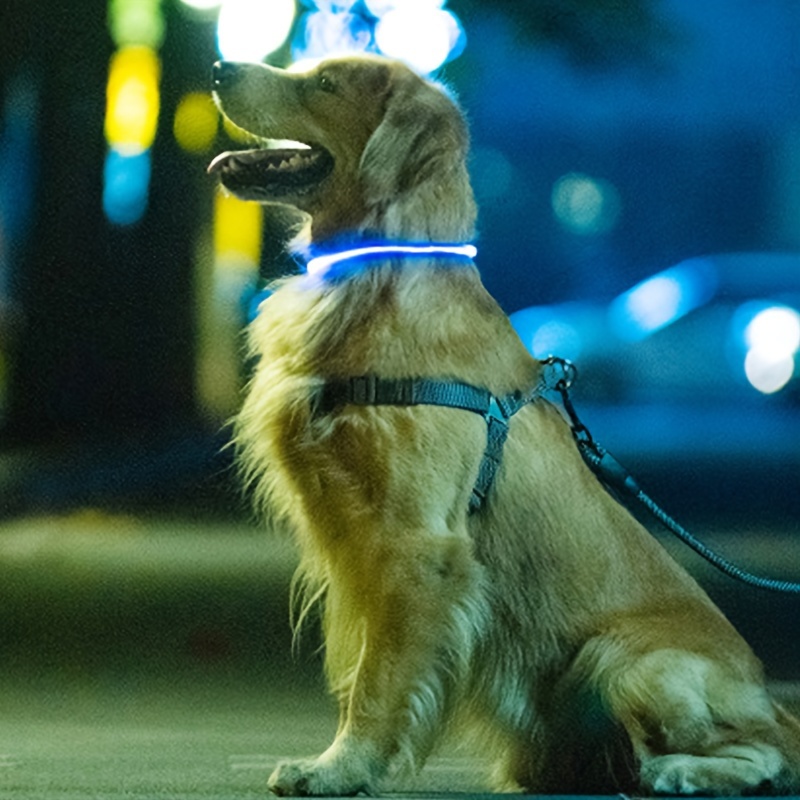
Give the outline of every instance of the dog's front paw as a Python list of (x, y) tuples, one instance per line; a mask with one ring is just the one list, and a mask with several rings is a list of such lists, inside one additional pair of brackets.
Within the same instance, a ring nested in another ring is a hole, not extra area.
[(337, 770), (329, 765), (319, 765), (315, 759), (280, 763), (269, 778), (268, 787), (275, 794), (279, 796), (324, 796), (353, 795), (367, 788), (362, 781), (344, 780)]
[(366, 758), (347, 749), (334, 747), (318, 758), (279, 763), (269, 779), (268, 786), (273, 793), (279, 796), (349, 796), (361, 793), (371, 793), (379, 773), (378, 764), (372, 759)]

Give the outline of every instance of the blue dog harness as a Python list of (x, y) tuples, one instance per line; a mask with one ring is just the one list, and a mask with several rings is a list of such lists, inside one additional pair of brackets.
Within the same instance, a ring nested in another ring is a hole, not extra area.
[(317, 408), (319, 413), (329, 413), (344, 405), (375, 406), (403, 406), (430, 405), (466, 410), (481, 415), (487, 423), (487, 444), (469, 500), (469, 512), (474, 513), (482, 507), (489, 493), (502, 458), (503, 449), (508, 433), (509, 419), (535, 397), (516, 392), (499, 398), (485, 389), (464, 383), (423, 378), (385, 379), (372, 374), (347, 379), (329, 380), (323, 384)]

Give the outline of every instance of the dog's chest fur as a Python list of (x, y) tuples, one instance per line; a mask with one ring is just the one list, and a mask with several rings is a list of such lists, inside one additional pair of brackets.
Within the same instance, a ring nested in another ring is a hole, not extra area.
[[(427, 450), (447, 452), (446, 429), (457, 419), (465, 445), (460, 459), (476, 469), (485, 445), (485, 426), (481, 419), (467, 419), (470, 414), (446, 409), (348, 409), (332, 418), (313, 415), (313, 398), (324, 379), (374, 373), (386, 377), (427, 377), (470, 382), (501, 394), (535, 385), (538, 365), (525, 351), (501, 311), (484, 290), (473, 268), (417, 265), (407, 269), (378, 268), (363, 272), (337, 285), (313, 284), (306, 278), (290, 280), (264, 304), (251, 332), (251, 343), (258, 363), (238, 424), (238, 440), (243, 443), (247, 469), (265, 478), (258, 490), (292, 518), (330, 516), (339, 496), (355, 491), (354, 481), (361, 483), (361, 502), (373, 506), (388, 499), (388, 484), (405, 456), (418, 461)], [(312, 511), (315, 503), (325, 506)]]

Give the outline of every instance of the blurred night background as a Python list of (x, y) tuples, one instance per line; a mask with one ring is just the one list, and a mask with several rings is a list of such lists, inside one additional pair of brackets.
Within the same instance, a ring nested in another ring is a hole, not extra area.
[[(800, 4), (795, 0), (3, 0), (0, 9), (0, 608), (0, 675), (43, 668), (60, 692), (78, 676), (160, 670), (292, 670), (285, 597), (293, 557), (288, 543), (258, 531), (232, 470), (226, 423), (236, 411), (247, 372), (241, 338), (256, 291), (292, 266), (285, 252), (287, 217), (222, 195), (204, 170), (214, 155), (242, 141), (220, 120), (208, 92), (214, 60), (263, 60), (279, 66), (353, 49), (397, 56), (452, 87), (469, 117), (473, 142), (471, 172), (480, 209), (477, 265), (534, 356), (563, 355), (581, 370), (574, 398), (584, 421), (667, 509), (750, 568), (797, 580), (800, 575)], [(775, 678), (800, 677), (798, 601), (735, 587), (676, 550), (753, 642)]]

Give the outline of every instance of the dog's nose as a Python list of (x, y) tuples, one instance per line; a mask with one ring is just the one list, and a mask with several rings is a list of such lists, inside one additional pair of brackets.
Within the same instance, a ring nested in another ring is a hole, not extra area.
[(212, 72), (212, 84), (214, 88), (219, 88), (225, 85), (231, 85), (237, 80), (241, 73), (238, 67), (239, 65), (233, 62), (219, 61), (213, 65)]

